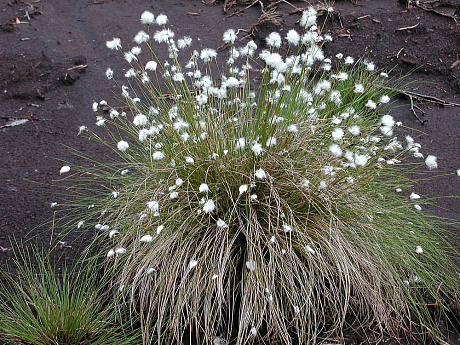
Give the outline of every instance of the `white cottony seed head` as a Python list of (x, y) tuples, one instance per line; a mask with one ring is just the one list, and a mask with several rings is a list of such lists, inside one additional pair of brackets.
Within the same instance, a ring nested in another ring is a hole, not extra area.
[(146, 25), (148, 25), (152, 24), (154, 20), (154, 16), (151, 12), (147, 11), (146, 11), (142, 13), (141, 18), (141, 22)]
[(342, 151), (339, 145), (335, 144), (331, 144), (329, 147), (329, 150), (333, 156), (338, 158), (339, 157), (342, 155)]
[(122, 247), (118, 247), (120, 248), (115, 249), (115, 253), (118, 254), (124, 254), (126, 253), (126, 249)]
[(141, 237), (139, 241), (142, 242), (147, 243), (152, 242), (153, 238), (151, 235), (145, 235)]
[(267, 177), (265, 171), (261, 168), (259, 169), (255, 172), (255, 176), (259, 179), (263, 179)]
[(354, 93), (363, 93), (364, 91), (364, 86), (361, 84), (355, 84)]
[(146, 203), (148, 204), (147, 205), (149, 209), (153, 212), (158, 212), (159, 210), (159, 203), (156, 201), (150, 201)]
[(111, 41), (107, 41), (106, 44), (107, 48), (114, 50), (115, 49), (121, 49), (121, 40), (118, 38), (113, 38), (113, 40)]
[(160, 151), (157, 151), (152, 154), (152, 159), (155, 160), (160, 160), (164, 158), (165, 157), (164, 153)]
[(412, 192), (410, 196), (410, 199), (414, 200), (416, 199), (420, 199), (420, 195), (416, 194), (417, 193)]
[(127, 150), (129, 148), (129, 144), (125, 141), (119, 141), (117, 144), (117, 148), (121, 151), (123, 152)]
[(292, 231), (292, 227), (289, 225), (285, 223), (284, 225), (283, 223), (282, 230), (286, 233), (287, 233)]
[(377, 106), (375, 102), (371, 99), (369, 99), (365, 105), (365, 107), (368, 107), (370, 109), (376, 109)]
[(165, 25), (168, 21), (168, 19), (166, 15), (162, 14), (161, 14), (159, 15), (158, 15), (156, 19), (156, 23), (157, 25), (161, 26)]
[(429, 170), (431, 170), (437, 168), (437, 157), (436, 157), (432, 155), (428, 155), (426, 159), (425, 158), (425, 162)]
[(216, 223), (217, 227), (220, 228), (228, 228), (228, 224), (227, 226), (226, 222), (219, 218)]
[(347, 56), (344, 61), (344, 62), (346, 65), (353, 64), (354, 62), (354, 58), (350, 56)]
[(210, 199), (206, 201), (206, 202), (203, 206), (203, 212), (205, 213), (209, 213), (213, 212), (216, 208), (214, 201), (211, 199)]
[(263, 148), (261, 144), (256, 142), (254, 142), (251, 146), (251, 149), (257, 157), (259, 155), (263, 152)]
[(305, 248), (306, 252), (313, 254), (315, 254), (315, 250), (309, 245), (308, 246), (307, 244)]
[(298, 45), (298, 44), (300, 40), (300, 36), (297, 31), (296, 31), (292, 29), (292, 30), (289, 31), (286, 36), (286, 40), (291, 44), (294, 45)]
[(133, 120), (133, 124), (136, 126), (142, 127), (146, 125), (148, 123), (148, 119), (145, 115), (141, 114), (139, 114), (135, 116)]
[(228, 29), (223, 35), (223, 39), (224, 43), (228, 43), (233, 44), (235, 42), (236, 38), (236, 34), (234, 30), (232, 29)]
[(281, 37), (278, 32), (273, 32), (265, 39), (268, 46), (273, 47), (279, 48), (281, 45)]
[(158, 63), (154, 61), (150, 61), (146, 63), (145, 70), (149, 70), (154, 71), (156, 70), (158, 64), (156, 64)]
[(246, 261), (246, 266), (248, 270), (253, 271), (256, 269), (256, 262), (253, 260), (250, 260)]
[(203, 193), (207, 193), (211, 190), (209, 190), (209, 186), (207, 184), (203, 183), (199, 186), (199, 192)]
[(342, 139), (344, 135), (344, 133), (343, 129), (339, 128), (336, 128), (332, 133), (332, 137), (334, 141), (338, 141)]
[(245, 185), (241, 185), (239, 188), (239, 193), (240, 195), (247, 191), (248, 190), (248, 186), (246, 183)]
[(271, 137), (267, 139), (266, 146), (269, 147), (275, 146), (277, 143), (277, 139), (275, 137)]
[(60, 173), (61, 174), (66, 173), (70, 171), (72, 169), (68, 166), (63, 166), (62, 168), (61, 166)]

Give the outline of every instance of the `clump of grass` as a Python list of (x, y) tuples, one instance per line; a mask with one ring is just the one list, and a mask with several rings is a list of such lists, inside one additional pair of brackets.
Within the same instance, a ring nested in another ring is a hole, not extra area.
[(0, 282), (0, 339), (8, 344), (60, 345), (65, 344), (132, 344), (140, 341), (140, 334), (136, 334), (121, 326), (114, 299), (108, 292), (109, 280), (94, 266), (75, 267), (68, 269), (64, 267), (58, 272), (50, 262), (49, 253), (16, 249), (14, 263), (17, 270), (16, 274), (3, 272)]
[[(134, 37), (138, 46), (123, 52), (119, 38), (107, 42), (108, 48), (120, 51), (130, 65), (122, 84), (110, 68), (106, 76), (118, 84), (127, 113), (110, 106), (109, 116), (104, 117), (97, 102), (93, 106), (99, 126), (105, 126), (111, 138), (106, 141), (83, 125), (80, 130), (113, 149), (120, 158), (105, 164), (90, 159), (92, 166), (71, 168), (78, 173), (78, 185), (100, 183), (104, 188), (91, 198), (81, 197), (74, 203), (78, 226), (95, 226), (101, 255), (114, 270), (114, 290), (131, 303), (133, 314), (140, 318), (144, 344), (178, 342), (186, 332), (195, 335), (199, 343), (211, 343), (217, 335), (240, 344), (268, 341), (315, 343), (321, 333), (337, 337), (351, 313), (364, 325), (374, 324), (381, 332), (394, 332), (415, 322), (437, 330), (426, 303), (435, 303), (444, 311), (446, 298), (458, 300), (458, 275), (452, 260), (459, 258), (445, 238), (438, 219), (423, 211), (424, 199), (410, 190), (415, 181), (405, 176), (426, 165), (413, 159), (426, 158), (413, 138), (404, 135), (405, 127), (387, 114), (390, 97), (386, 72), (379, 73), (372, 62), (337, 55), (333, 60), (324, 56), (320, 44), (331, 39), (316, 27), (316, 11), (311, 8), (300, 19), (301, 34), (291, 29), (283, 39), (276, 32), (266, 38), (267, 48), (254, 57), (258, 46), (251, 40), (241, 47), (235, 47), (236, 33), (229, 29), (224, 36), (230, 55), (223, 69), (217, 62), (214, 49), (191, 50), (191, 37), (176, 38), (166, 26), (168, 17), (144, 12), (140, 20), (148, 27)], [(162, 64), (155, 54), (155, 41), (169, 49), (169, 60)], [(436, 157), (430, 155), (424, 160), (429, 169), (437, 167)], [(254, 74), (260, 77), (260, 83), (253, 83)], [(189, 61), (181, 62), (186, 53)]]

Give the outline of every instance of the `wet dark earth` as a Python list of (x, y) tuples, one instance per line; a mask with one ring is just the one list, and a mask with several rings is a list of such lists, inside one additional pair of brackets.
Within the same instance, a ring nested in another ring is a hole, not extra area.
[[(130, 47), (134, 36), (141, 28), (140, 14), (146, 10), (167, 15), (172, 28), (179, 36), (190, 35), (196, 43), (195, 49), (207, 47), (216, 49), (222, 45), (221, 36), (227, 28), (241, 29), (240, 36), (251, 35), (257, 43), (273, 30), (286, 31), (296, 26), (301, 14), (300, 10), (310, 5), (303, 1), (282, 1), (118, 0), (27, 0), (0, 0), (0, 266), (5, 266), (12, 257), (11, 240), (36, 242), (49, 247), (58, 245), (55, 250), (60, 256), (71, 260), (78, 258), (81, 248), (91, 237), (91, 233), (71, 233), (57, 243), (59, 224), (52, 228), (54, 212), (58, 212), (61, 206), (51, 207), (61, 190), (52, 186), (59, 177), (59, 168), (66, 162), (83, 163), (70, 153), (68, 146), (101, 159), (109, 152), (77, 135), (79, 126), (86, 125), (94, 127), (95, 117), (91, 109), (93, 101), (114, 100), (114, 87), (104, 75), (108, 66), (123, 74), (126, 67), (121, 56), (105, 47), (105, 42), (117, 36)], [(339, 53), (357, 58), (366, 57), (397, 76), (411, 73), (407, 80), (415, 81), (410, 88), (415, 93), (435, 97), (415, 104), (415, 114), (411, 111), (409, 98), (402, 95), (395, 100), (396, 109), (391, 113), (397, 120), (425, 134), (417, 140), (422, 144), (424, 152), (438, 156), (437, 178), (419, 183), (417, 191), (433, 199), (432, 213), (460, 221), (460, 178), (455, 173), (460, 166), (460, 3), (456, 0), (423, 1), (371, 0), (357, 1), (344, 0), (334, 3), (335, 12), (326, 21), (324, 31), (330, 33), (334, 40), (323, 48), (329, 57)], [(261, 12), (272, 10), (276, 12), (276, 23), (260, 23)], [(363, 338), (350, 335), (346, 343), (361, 343)], [(452, 228), (453, 235), (460, 240), (458, 229)], [(458, 337), (451, 337), (451, 343), (460, 344)], [(387, 344), (396, 340), (385, 339)]]

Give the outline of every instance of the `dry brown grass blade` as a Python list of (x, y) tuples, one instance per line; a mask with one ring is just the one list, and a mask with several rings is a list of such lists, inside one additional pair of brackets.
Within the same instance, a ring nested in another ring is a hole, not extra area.
[(283, 25), (284, 21), (282, 12), (278, 11), (273, 7), (262, 13), (258, 20), (258, 22), (254, 25), (260, 25), (266, 23), (270, 23), (279, 26)]

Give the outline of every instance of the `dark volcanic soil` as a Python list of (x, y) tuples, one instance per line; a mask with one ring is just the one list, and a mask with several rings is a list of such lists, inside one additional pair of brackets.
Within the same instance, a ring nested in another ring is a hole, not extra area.
[[(48, 186), (58, 179), (62, 161), (77, 162), (66, 147), (72, 147), (102, 159), (106, 153), (103, 148), (77, 136), (79, 125), (95, 125), (95, 116), (91, 109), (93, 101), (112, 100), (114, 87), (106, 80), (105, 71), (109, 66), (120, 74), (126, 67), (120, 55), (105, 48), (105, 42), (115, 36), (130, 45), (135, 34), (142, 28), (139, 19), (143, 10), (166, 14), (176, 35), (189, 35), (203, 47), (218, 48), (221, 44), (222, 33), (228, 28), (242, 29), (253, 33), (256, 41), (274, 29), (288, 31), (301, 18), (296, 8), (305, 8), (309, 3), (300, 1), (280, 1), (277, 7), (285, 23), (277, 29), (274, 25), (253, 27), (261, 13), (260, 2), (230, 17), (245, 7), (240, 4), (223, 11), (224, 1), (186, 0), (81, 0), (77, 1), (59, 0), (36, 1), (0, 0), (0, 266), (4, 266), (12, 257), (10, 239), (38, 241), (46, 246), (55, 245), (56, 234), (51, 232), (49, 225), (39, 225), (51, 220), (54, 212), (50, 205), (59, 189)], [(356, 1), (336, 1), (334, 14), (326, 21), (325, 30), (335, 39), (324, 48), (329, 57), (339, 53), (373, 60), (379, 68), (394, 69), (393, 75), (412, 73), (408, 79), (418, 81), (412, 86), (415, 92), (434, 96), (460, 105), (460, 3), (456, 0), (420, 1), (418, 6), (413, 0), (370, 0)], [(454, 174), (460, 167), (460, 107), (430, 103), (419, 104), (425, 115), (417, 110), (421, 122), (411, 113), (409, 99), (402, 97), (395, 102), (399, 107), (391, 114), (406, 125), (427, 134), (418, 140), (424, 146), (424, 152), (438, 156), (439, 169), (435, 173), (445, 176), (419, 184), (419, 192), (435, 199), (438, 206), (431, 211), (460, 221), (460, 178)], [(63, 239), (69, 243), (57, 247), (58, 254), (71, 259), (77, 257), (82, 244), (91, 236), (74, 233)], [(359, 343), (357, 339), (348, 339), (346, 343)], [(275, 1), (263, 1), (266, 7)], [(460, 343), (456, 338), (451, 343)]]

